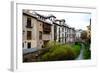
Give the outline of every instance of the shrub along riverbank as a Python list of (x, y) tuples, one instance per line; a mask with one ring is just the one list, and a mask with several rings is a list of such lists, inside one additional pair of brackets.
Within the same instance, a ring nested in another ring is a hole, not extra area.
[(84, 47), (83, 56), (84, 59), (91, 59), (91, 55), (90, 44), (88, 43), (84, 43)]
[(89, 48), (90, 48), (90, 44), (84, 43), (83, 44), (83, 49), (81, 43), (77, 42), (74, 44), (61, 44), (57, 42), (51, 41), (45, 46), (45, 48), (38, 51), (34, 53), (26, 54), (28, 55), (23, 55), (23, 62), (33, 62), (48, 61), (53, 61), (68, 60), (74, 60), (79, 56), (80, 52), (80, 50), (84, 49), (83, 50), (83, 59), (90, 59), (91, 57), (91, 52)]
[(46, 48), (49, 50), (42, 52), (41, 57), (41, 59), (39, 60), (46, 61), (52, 61), (65, 60), (73, 60), (78, 57), (79, 53), (80, 55), (81, 44), (62, 44), (55, 42), (50, 41), (45, 47)]

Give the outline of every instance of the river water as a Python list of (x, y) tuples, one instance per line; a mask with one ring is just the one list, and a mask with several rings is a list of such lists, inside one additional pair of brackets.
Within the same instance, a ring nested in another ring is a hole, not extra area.
[(83, 56), (84, 46), (85, 45), (81, 44), (81, 50), (79, 56), (75, 59), (78, 60), (83, 60), (84, 59)]

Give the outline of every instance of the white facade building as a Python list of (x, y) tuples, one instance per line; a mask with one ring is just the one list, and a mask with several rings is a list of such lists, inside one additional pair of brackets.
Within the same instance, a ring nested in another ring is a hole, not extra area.
[(83, 30), (80, 29), (76, 30), (76, 39), (77, 41), (81, 41), (81, 35), (82, 31)]

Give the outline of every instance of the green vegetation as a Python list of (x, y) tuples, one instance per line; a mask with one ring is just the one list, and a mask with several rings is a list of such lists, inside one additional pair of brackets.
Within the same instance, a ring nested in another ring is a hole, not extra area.
[(85, 46), (81, 47), (82, 46), (82, 43), (78, 42), (77, 42), (74, 44), (61, 44), (57, 42), (51, 41), (49, 42), (45, 45), (45, 48), (38, 51), (34, 53), (30, 54), (24, 56), (24, 62), (27, 62), (25, 61), (29, 62), (33, 62), (48, 61), (53, 61), (68, 60), (74, 60), (79, 56), (81, 48), (82, 50), (83, 48), (83, 59), (90, 59), (91, 57), (91, 52), (89, 48), (90, 48), (90, 44), (85, 42), (83, 44)]
[(76, 55), (76, 59), (77, 57), (80, 53), (81, 48), (81, 44), (79, 42), (78, 44), (72, 45), (74, 51)]
[(90, 59), (91, 57), (91, 51), (88, 49), (84, 49), (83, 55), (84, 59)]
[(91, 58), (91, 54), (90, 45), (87, 41), (87, 43), (84, 43), (85, 48), (84, 49), (83, 55), (84, 59), (90, 59)]
[(83, 58), (86, 59), (90, 59), (91, 57), (91, 52), (90, 47), (91, 41), (91, 37), (87, 37), (87, 35), (86, 31), (83, 31), (81, 35), (81, 37), (84, 42), (83, 41), (84, 46), (83, 51)]
[(49, 61), (62, 60), (74, 60), (80, 53), (80, 49), (81, 45), (79, 44), (74, 45), (73, 43), (73, 45), (67, 44), (61, 44), (57, 42), (51, 41), (46, 45), (46, 49), (47, 47), (48, 51), (44, 52), (41, 57), (42, 61)]

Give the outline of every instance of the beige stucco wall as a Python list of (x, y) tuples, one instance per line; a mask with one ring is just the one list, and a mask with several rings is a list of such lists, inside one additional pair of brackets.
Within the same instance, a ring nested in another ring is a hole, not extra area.
[(52, 39), (52, 35), (50, 34), (43, 34), (43, 35), (42, 39), (45, 40), (51, 40)]
[(85, 31), (87, 32), (87, 37), (90, 38), (91, 36), (91, 31), (89, 30)]
[[(37, 22), (35, 18), (30, 17), (31, 19), (31, 24), (32, 22), (31, 26), (32, 24), (32, 28), (26, 28), (27, 22), (27, 17), (28, 17), (30, 16), (23, 15), (23, 23), (22, 27), (24, 32), (23, 37), (24, 49), (28, 48), (27, 47), (27, 43), (30, 42), (31, 42), (31, 48), (36, 48), (37, 47), (37, 43), (36, 36), (37, 38), (36, 34), (37, 36), (36, 29), (36, 24)], [(32, 33), (32, 39), (31, 40), (27, 40), (27, 31), (31, 31)]]
[(37, 20), (36, 27), (37, 31), (36, 29), (37, 36), (36, 34), (37, 42), (37, 49), (41, 49), (43, 44), (43, 40), (40, 40), (39, 37), (39, 31), (42, 31), (43, 33), (43, 26), (42, 28), (43, 24), (43, 23)]

